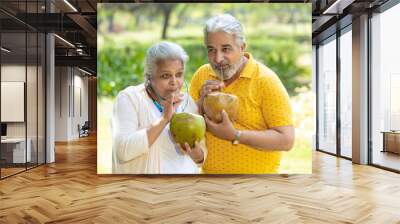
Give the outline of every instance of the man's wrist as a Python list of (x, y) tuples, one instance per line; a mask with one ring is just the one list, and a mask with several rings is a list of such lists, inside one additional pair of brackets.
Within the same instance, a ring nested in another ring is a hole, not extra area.
[(238, 130), (236, 130), (235, 135), (232, 141), (231, 141), (233, 145), (238, 145), (240, 142), (241, 134), (242, 136), (242, 131)]
[(239, 130), (235, 129), (234, 130), (230, 135), (230, 136), (227, 140), (231, 141), (232, 142), (235, 140), (236, 136), (236, 135), (238, 131)]

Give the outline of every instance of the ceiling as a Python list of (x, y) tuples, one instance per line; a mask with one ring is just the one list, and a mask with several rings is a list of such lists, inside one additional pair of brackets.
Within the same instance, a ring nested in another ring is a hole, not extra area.
[(351, 23), (353, 18), (358, 16), (361, 14), (371, 12), (381, 6), (389, 0), (312, 0), (312, 32), (313, 44), (316, 44), (330, 36)]
[[(44, 0), (40, 1), (12, 0), (0, 0), (0, 22), (2, 33), (2, 45), (12, 50), (7, 56), (8, 60), (22, 58), (26, 55), (30, 58), (35, 55), (37, 50), (36, 46), (39, 46), (39, 50), (44, 47), (44, 44), (37, 44), (36, 33), (41, 33), (48, 32), (58, 34), (55, 38), (55, 60), (56, 66), (77, 66), (88, 71), (92, 74), (96, 75), (96, 60), (97, 42), (96, 38), (97, 32), (97, 23), (96, 0)], [(25, 40), (25, 31), (27, 31), (27, 40)], [(28, 33), (33, 31), (35, 35)], [(27, 41), (27, 46), (24, 41)]]
[[(9, 44), (6, 48), (14, 48), (16, 54), (26, 55), (25, 48), (25, 39), (17, 37), (19, 33), (27, 31), (54, 32), (59, 36), (55, 40), (56, 65), (63, 66), (67, 65), (72, 66), (78, 66), (89, 71), (96, 75), (97, 27), (96, 0), (47, 0), (47, 6), (45, 0), (40, 1), (12, 0), (0, 0), (0, 19), (2, 31), (3, 47), (7, 41)], [(312, 29), (313, 45), (334, 34), (339, 29), (351, 24), (352, 18), (382, 5), (389, 0), (312, 0)], [(28, 55), (34, 52), (37, 44), (30, 42), (33, 37), (28, 36)], [(255, 0), (254, 2), (311, 2), (308, 0), (279, 0), (259, 1)], [(111, 0), (98, 1), (101, 2), (114, 2)]]

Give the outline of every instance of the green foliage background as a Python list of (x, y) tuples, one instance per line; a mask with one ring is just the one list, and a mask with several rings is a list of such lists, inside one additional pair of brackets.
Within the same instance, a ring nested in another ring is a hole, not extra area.
[[(269, 67), (276, 72), (291, 95), (296, 95), (295, 89), (301, 87), (310, 85), (311, 75), (311, 45), (310, 8), (308, 4), (175, 4), (171, 17), (167, 40), (180, 44), (187, 52), (190, 58), (186, 66), (185, 78), (188, 82), (199, 67), (207, 62), (207, 56), (203, 41), (202, 29), (205, 21), (212, 16), (212, 12), (219, 13), (231, 13), (243, 22), (247, 41), (247, 49), (255, 58)], [(118, 92), (129, 85), (135, 85), (143, 82), (143, 66), (146, 50), (153, 44), (161, 40), (160, 33), (163, 22), (160, 13), (156, 13), (157, 9), (161, 4), (149, 4), (134, 7), (138, 4), (100, 4), (98, 18), (99, 22), (98, 73), (98, 95), (115, 97)], [(112, 29), (108, 19), (112, 15)]]
[[(98, 92), (100, 96), (114, 96), (125, 87), (129, 85), (135, 85), (143, 82), (143, 63), (146, 51), (151, 44), (147, 43), (133, 42), (129, 42), (122, 45), (117, 43), (109, 44), (98, 51), (98, 69), (99, 79)], [(301, 54), (304, 54), (304, 50), (299, 47), (294, 40), (270, 40), (253, 40), (249, 45), (247, 50), (258, 60), (266, 65), (278, 74), (283, 83), (291, 95), (295, 94), (295, 88), (309, 85), (311, 70), (310, 66), (302, 65), (298, 65), (297, 61)], [(190, 58), (186, 66), (185, 77), (187, 81), (190, 81), (193, 74), (199, 67), (207, 62), (207, 55), (201, 39), (197, 40), (181, 40), (172, 40), (181, 45), (188, 53)], [(113, 40), (107, 40), (108, 44)]]

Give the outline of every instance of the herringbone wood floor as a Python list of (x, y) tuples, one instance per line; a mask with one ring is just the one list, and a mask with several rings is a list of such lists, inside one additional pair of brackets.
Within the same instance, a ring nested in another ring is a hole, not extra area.
[(40, 167), (4, 180), (0, 181), (0, 223), (185, 223), (374, 223), (400, 223), (400, 175), (367, 166), (354, 165), (350, 162), (317, 152), (313, 155), (313, 175), (300, 175), (278, 176), (269, 175), (199, 176), (102, 176), (96, 175), (96, 138), (91, 137), (67, 144), (58, 144), (56, 148), (56, 163)]

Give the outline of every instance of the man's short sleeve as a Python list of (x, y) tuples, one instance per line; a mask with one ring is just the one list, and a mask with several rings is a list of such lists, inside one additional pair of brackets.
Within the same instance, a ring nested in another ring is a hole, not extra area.
[(293, 125), (292, 112), (289, 96), (285, 88), (280, 80), (276, 75), (277, 74), (272, 73), (264, 77), (260, 80), (260, 85), (262, 103), (261, 104), (263, 117), (267, 124), (268, 128), (275, 127)]

